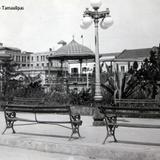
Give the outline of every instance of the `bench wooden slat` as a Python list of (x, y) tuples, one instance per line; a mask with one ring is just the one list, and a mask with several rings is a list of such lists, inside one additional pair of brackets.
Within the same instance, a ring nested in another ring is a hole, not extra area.
[(131, 123), (133, 124), (127, 123), (117, 123), (118, 126), (125, 127), (129, 127), (142, 128), (151, 128), (160, 129), (160, 125), (146, 124), (137, 124)]
[(46, 109), (52, 108), (59, 109), (66, 108), (70, 108), (70, 106), (54, 106), (42, 104), (6, 104), (8, 108), (15, 107), (20, 108), (24, 107), (25, 108), (29, 107), (27, 108), (35, 108), (33, 107), (42, 108), (48, 108)]
[(154, 99), (115, 99), (115, 102), (124, 102), (122, 103), (129, 102), (133, 102), (144, 103), (142, 102), (146, 103), (145, 102), (151, 103), (149, 102), (154, 103), (158, 103), (158, 101)]
[(6, 119), (14, 121), (18, 121), (31, 122), (35, 122), (35, 120), (27, 119), (17, 117), (13, 118), (9, 118), (9, 117)]
[(6, 107), (4, 108), (11, 109), (17, 108), (18, 110), (18, 108), (21, 109), (30, 109), (43, 110), (43, 109), (48, 110), (68, 110), (69, 112), (70, 108), (68, 107), (53, 107), (55, 106), (51, 107), (44, 106), (30, 105), (6, 105)]
[(12, 108), (8, 108), (4, 109), (7, 111), (16, 112), (33, 112), (34, 114), (34, 108), (18, 108), (14, 107)]
[(117, 112), (110, 111), (106, 111), (107, 117), (109, 113), (110, 114), (115, 114), (117, 116), (124, 117), (128, 117), (132, 116), (133, 117), (138, 117), (136, 116), (141, 117), (151, 117), (156, 116), (158, 118), (159, 117), (160, 119), (160, 112), (149, 112), (151, 113), (145, 112), (137, 112), (139, 111), (135, 112), (125, 112), (115, 111)]
[(27, 102), (31, 101), (32, 103), (32, 101), (35, 102), (39, 102), (43, 100), (40, 99), (13, 99), (13, 101), (24, 102), (22, 101)]
[(48, 107), (41, 105), (43, 106), (31, 105), (20, 105), (10, 104), (12, 105), (7, 105), (5, 109), (7, 110), (5, 111), (9, 111), (22, 112), (26, 112), (41, 113), (69, 113), (70, 111), (70, 107), (66, 106), (62, 106), (54, 107), (52, 106)]
[(13, 100), (8, 102), (10, 104), (44, 104), (44, 98), (26, 98), (18, 97), (14, 97)]
[(69, 112), (67, 111), (69, 110), (35, 110), (35, 113), (53, 113), (60, 114), (64, 113), (64, 114)]
[(41, 109), (27, 108), (22, 109), (24, 108), (8, 108), (10, 109), (6, 108), (6, 111), (23, 112), (38, 113), (58, 113), (56, 114), (63, 113), (67, 113), (70, 111), (63, 109), (59, 110), (55, 109), (48, 109), (50, 110), (46, 109)]
[(27, 104), (7, 104), (5, 105), (9, 108), (15, 107), (20, 108), (24, 107), (22, 108), (28, 108), (26, 107), (33, 108), (37, 106), (39, 105), (35, 104), (37, 105)]
[(137, 103), (142, 104), (158, 104), (158, 101), (154, 99), (115, 99), (115, 103), (118, 104), (116, 103), (121, 104), (129, 103), (134, 104), (139, 104)]
[[(35, 122), (40, 123), (49, 124), (60, 124), (58, 123), (64, 124), (71, 123), (71, 121), (44, 121), (40, 120), (42, 121), (38, 120)], [(17, 119), (20, 121), (25, 121), (22, 119)], [(35, 121), (33, 119), (33, 121), (34, 123)], [(27, 120), (26, 119), (26, 121), (27, 121)], [(32, 122), (32, 121), (31, 121), (31, 122)]]
[[(72, 123), (79, 124), (79, 125), (83, 123), (82, 122), (81, 120), (73, 121), (74, 122), (70, 121), (47, 121), (37, 120), (36, 122), (41, 123), (43, 123), (50, 124), (48, 123), (52, 124), (50, 123), (55, 124), (61, 123), (62, 124)], [(31, 122), (35, 122), (35, 120), (28, 119), (16, 117), (14, 118), (8, 118), (8, 120), (17, 121)]]
[(160, 111), (160, 107), (151, 108), (145, 107), (140, 107), (142, 108), (138, 107), (140, 108), (136, 107), (132, 108), (134, 107), (103, 107), (106, 111), (109, 110), (115, 111), (116, 112), (118, 110), (131, 111)]
[[(38, 123), (47, 123), (45, 124), (51, 123), (55, 124), (58, 123), (56, 124), (61, 123), (63, 124), (64, 122), (64, 124), (69, 123), (71, 123), (71, 121), (47, 121), (37, 120)], [(27, 119), (17, 117), (15, 118), (8, 118), (8, 120), (20, 121), (29, 122), (35, 122), (35, 120)], [(80, 121), (75, 122), (78, 123), (80, 123)]]

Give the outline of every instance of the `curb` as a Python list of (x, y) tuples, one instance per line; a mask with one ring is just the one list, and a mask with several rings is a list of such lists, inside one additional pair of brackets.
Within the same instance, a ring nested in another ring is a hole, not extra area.
[(142, 148), (131, 147), (115, 145), (114, 146), (110, 144), (103, 145), (95, 144), (79, 144), (68, 142), (63, 143), (57, 142), (49, 142), (41, 140), (37, 140), (33, 138), (14, 136), (2, 135), (4, 136), (0, 136), (0, 145), (4, 145), (5, 146), (21, 148), (25, 149), (29, 149), (46, 152), (54, 153), (58, 153), (74, 155), (89, 157), (93, 158), (94, 159), (103, 158), (113, 160), (136, 160), (134, 159), (141, 160), (159, 160), (160, 158), (160, 150), (156, 148), (156, 149), (149, 148), (140, 149)]

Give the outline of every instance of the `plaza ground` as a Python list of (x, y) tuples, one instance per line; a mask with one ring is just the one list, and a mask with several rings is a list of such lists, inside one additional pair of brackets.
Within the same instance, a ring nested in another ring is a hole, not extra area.
[[(0, 146), (0, 160), (36, 160), (34, 159), (41, 160), (91, 160), (92, 158), (93, 157), (88, 157), (80, 156), (70, 155), (57, 153), (53, 153), (43, 152), (32, 150), (18, 148), (5, 146)], [(98, 159), (101, 160), (105, 160), (103, 159)]]
[[(60, 159), (67, 159), (72, 158), (77, 155), (86, 159), (107, 159), (112, 160), (116, 159), (121, 160), (144, 160), (160, 160), (160, 129), (128, 128), (123, 127), (119, 127), (116, 131), (116, 136), (118, 140), (118, 143), (114, 143), (111, 137), (106, 141), (106, 144), (102, 145), (102, 143), (106, 135), (106, 130), (105, 126), (97, 127), (92, 125), (93, 120), (91, 116), (81, 116), (83, 123), (81, 127), (80, 126), (80, 131), (82, 138), (78, 139), (73, 139), (69, 141), (69, 137), (71, 133), (70, 129), (54, 125), (35, 124), (31, 125), (16, 126), (15, 129), (17, 133), (13, 135), (11, 129), (8, 129), (4, 135), (0, 135), (0, 146), (16, 147), (21, 153), (20, 155), (16, 152), (17, 156), (23, 156), (21, 150), (27, 149), (28, 154), (34, 152), (35, 158), (37, 152), (45, 155), (47, 152), (51, 157), (55, 154), (64, 154), (64, 157), (60, 157)], [(156, 124), (160, 124), (160, 119), (151, 119), (129, 118), (121, 118), (118, 120), (128, 123), (135, 122), (133, 123)], [(59, 115), (40, 115), (39, 117), (41, 120), (46, 119), (46, 120), (57, 119), (67, 119), (67, 116)], [(2, 133), (5, 127), (5, 124), (3, 112), (0, 112), (0, 132)], [(34, 115), (28, 114), (23, 114), (23, 118), (34, 118)], [(69, 125), (65, 126), (69, 128)]]

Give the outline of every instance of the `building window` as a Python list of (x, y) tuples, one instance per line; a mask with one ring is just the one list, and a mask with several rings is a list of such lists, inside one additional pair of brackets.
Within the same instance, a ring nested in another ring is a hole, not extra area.
[(45, 61), (45, 56), (41, 56), (41, 61)]
[(20, 62), (20, 56), (16, 56), (16, 62)]
[(121, 66), (121, 72), (125, 72), (125, 66)]
[(18, 56), (16, 56), (16, 62), (18, 62)]
[(22, 56), (22, 62), (26, 62), (26, 56)]
[(44, 63), (42, 63), (43, 68), (44, 67)]
[(78, 74), (78, 68), (71, 68), (71, 74)]
[(20, 62), (20, 56), (18, 56), (18, 62)]
[(39, 65), (40, 64), (36, 64), (38, 68)]
[(39, 61), (39, 56), (37, 56), (37, 61)]
[(32, 62), (34, 59), (32, 55), (32, 57)]
[(22, 64), (22, 67), (26, 67), (26, 64)]

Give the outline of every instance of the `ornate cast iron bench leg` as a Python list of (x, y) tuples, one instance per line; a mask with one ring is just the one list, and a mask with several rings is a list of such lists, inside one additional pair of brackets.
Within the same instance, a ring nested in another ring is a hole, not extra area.
[(114, 125), (112, 131), (112, 135), (114, 139), (114, 142), (118, 142), (115, 136), (115, 131), (118, 126), (116, 125)]
[(113, 115), (109, 116), (105, 116), (105, 120), (106, 126), (107, 134), (103, 142), (104, 145), (105, 143), (108, 138), (108, 137), (113, 136), (114, 140), (114, 142), (117, 142), (117, 140), (115, 136), (115, 129), (118, 127), (116, 123), (117, 123), (117, 119), (116, 115)]
[(5, 115), (6, 127), (2, 134), (4, 134), (5, 133), (7, 129), (11, 128), (12, 129), (12, 133), (16, 133), (14, 128), (14, 124), (15, 120), (11, 120), (16, 117), (16, 113), (14, 112), (5, 112)]
[(79, 131), (79, 125), (74, 123), (73, 124), (72, 133), (70, 137), (70, 139), (73, 138), (73, 134), (76, 134), (77, 133), (79, 137), (81, 137)]
[(72, 137), (73, 139), (73, 134), (76, 134), (77, 133), (80, 139), (81, 136), (79, 130), (80, 125), (82, 125), (82, 123), (81, 118), (79, 114), (76, 115), (72, 116), (73, 121), (71, 125), (72, 125), (72, 132), (70, 138), (69, 139), (70, 141)]

